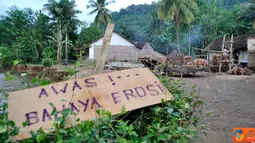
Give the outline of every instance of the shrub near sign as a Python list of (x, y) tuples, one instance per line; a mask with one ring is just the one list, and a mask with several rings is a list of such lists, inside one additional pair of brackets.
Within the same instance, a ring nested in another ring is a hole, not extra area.
[[(36, 131), (41, 127), (45, 132), (49, 132), (53, 122), (59, 115), (58, 113), (51, 117), (50, 113), (55, 109), (59, 112), (69, 106), (73, 112), (78, 113), (77, 117), (82, 120), (91, 119), (97, 117), (95, 110), (101, 108), (111, 111), (113, 115), (120, 113), (123, 106), (128, 111), (160, 103), (162, 98), (166, 100), (172, 100), (173, 96), (169, 92), (149, 69), (145, 68), (138, 68), (136, 69), (132, 69), (95, 75), (87, 78), (80, 78), (76, 80), (72, 80), (58, 83), (46, 86), (38, 87), (10, 93), (8, 100), (9, 107), (8, 108), (9, 116), (8, 114), (9, 119), (14, 121), (18, 127), (21, 127), (21, 132), (18, 137), (20, 139), (29, 138), (31, 130)], [(22, 124), (23, 121), (27, 121), (28, 126), (23, 129)], [(49, 103), (53, 104), (54, 108), (51, 107)], [(71, 103), (64, 101), (69, 101), (72, 99)]]

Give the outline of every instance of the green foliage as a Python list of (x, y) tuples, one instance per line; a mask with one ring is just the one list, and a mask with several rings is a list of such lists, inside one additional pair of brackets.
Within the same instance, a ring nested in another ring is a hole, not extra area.
[(78, 36), (78, 46), (82, 47), (86, 47), (96, 40), (99, 39), (102, 34), (101, 30), (95, 25), (93, 24), (88, 27), (83, 28)]
[(54, 64), (53, 63), (51, 59), (43, 59), (42, 61), (42, 65), (45, 67), (50, 67)]
[(6, 46), (0, 46), (0, 67), (6, 68), (11, 66), (12, 64), (12, 60), (14, 59), (14, 55), (10, 48)]
[(88, 14), (92, 15), (90, 14), (95, 14), (96, 12), (96, 16), (94, 20), (95, 24), (99, 26), (105, 26), (107, 24), (112, 22), (112, 16), (110, 14), (111, 11), (105, 7), (109, 5), (110, 5), (110, 4), (115, 2), (115, 0), (89, 0), (89, 4), (87, 5), (87, 9), (88, 9), (92, 8), (93, 10)]

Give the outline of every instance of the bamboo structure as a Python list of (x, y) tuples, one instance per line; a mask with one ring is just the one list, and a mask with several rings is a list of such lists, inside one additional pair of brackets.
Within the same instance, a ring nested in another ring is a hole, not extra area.
[[(231, 35), (231, 37), (230, 41), (227, 41), (226, 38), (226, 33), (223, 38), (222, 45), (221, 58), (219, 62), (220, 62), (219, 65), (219, 73), (221, 73), (221, 70), (223, 63), (228, 63), (229, 69), (230, 70), (232, 69), (230, 68), (234, 65), (233, 54), (233, 43), (234, 43), (233, 39), (233, 35)], [(230, 55), (227, 58), (226, 56), (225, 54), (224, 56), (224, 52)]]

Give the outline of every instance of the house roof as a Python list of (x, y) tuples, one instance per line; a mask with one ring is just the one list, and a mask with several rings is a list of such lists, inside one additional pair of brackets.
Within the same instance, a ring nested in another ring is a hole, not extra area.
[[(233, 49), (247, 49), (247, 40), (252, 37), (252, 35), (246, 34), (242, 35), (240, 35), (233, 37), (234, 42), (233, 45)], [(222, 47), (222, 44), (223, 38), (220, 38), (213, 41), (213, 42), (206, 47), (208, 49), (217, 51), (221, 51)]]
[[(136, 48), (141, 49), (142, 49), (141, 45), (140, 44), (142, 43), (137, 43), (136, 45), (136, 42), (133, 42), (129, 40), (120, 34), (115, 31), (113, 31), (113, 33), (117, 34), (117, 35), (126, 40), (132, 44), (136, 46)], [(100, 38), (92, 42), (93, 43), (97, 42), (98, 41), (103, 38), (104, 38), (104, 33)]]

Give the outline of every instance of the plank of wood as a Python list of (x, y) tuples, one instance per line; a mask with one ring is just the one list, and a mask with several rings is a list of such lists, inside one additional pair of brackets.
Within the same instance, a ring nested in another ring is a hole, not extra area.
[[(53, 124), (55, 119), (61, 116), (61, 114), (50, 115), (54, 109), (52, 104), (58, 112), (69, 106), (73, 112), (78, 115), (74, 118), (70, 118), (74, 124), (79, 123), (75, 121), (78, 117), (81, 121), (86, 120), (90, 120), (99, 117), (96, 113), (96, 109), (104, 109), (111, 112), (114, 115), (121, 113), (121, 109), (125, 106), (126, 111), (129, 111), (157, 104), (160, 104), (162, 99), (166, 101), (175, 99), (172, 95), (160, 81), (148, 68), (136, 68), (132, 69), (94, 75), (84, 78), (79, 78), (76, 80), (70, 80), (49, 85), (27, 89), (10, 93), (8, 97), (8, 119), (14, 121), (17, 127), (20, 127), (20, 131), (16, 139), (25, 139), (31, 137), (30, 131), (36, 132), (40, 127), (46, 132), (54, 132)], [(21, 124), (26, 120), (29, 126), (23, 127)], [(70, 125), (67, 121), (65, 125)]]
[(103, 43), (101, 48), (99, 57), (98, 57), (96, 66), (95, 70), (95, 74), (102, 73), (102, 71), (103, 71), (106, 59), (108, 50), (110, 45), (110, 42), (111, 40), (114, 27), (114, 24), (108, 24), (105, 32)]

